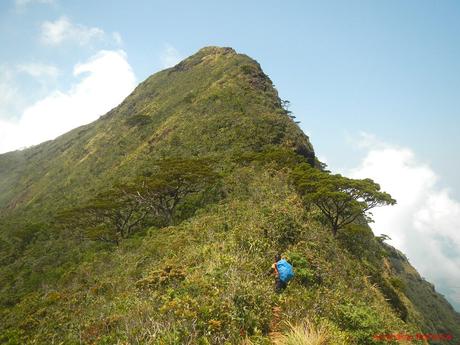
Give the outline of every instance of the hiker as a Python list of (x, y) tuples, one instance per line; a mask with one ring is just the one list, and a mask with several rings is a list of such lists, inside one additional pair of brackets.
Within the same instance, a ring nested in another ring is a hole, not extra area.
[(277, 254), (269, 272), (269, 274), (274, 274), (275, 278), (275, 292), (280, 293), (287, 287), (287, 283), (291, 280), (294, 275), (293, 268), (285, 259), (282, 259), (280, 254)]

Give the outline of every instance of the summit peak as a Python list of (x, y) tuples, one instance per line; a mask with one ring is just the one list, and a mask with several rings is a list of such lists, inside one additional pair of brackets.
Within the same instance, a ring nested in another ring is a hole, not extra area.
[(233, 48), (229, 47), (209, 46), (208, 46), (200, 49), (197, 53), (200, 54), (207, 55), (226, 54), (236, 54), (236, 52)]

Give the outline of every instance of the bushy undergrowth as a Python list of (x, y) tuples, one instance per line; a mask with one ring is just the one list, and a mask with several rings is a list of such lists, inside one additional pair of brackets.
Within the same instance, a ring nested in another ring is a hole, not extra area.
[[(312, 219), (305, 210), (299, 198), (288, 186), (286, 172), (248, 166), (237, 169), (226, 177), (225, 185), (228, 189), (227, 199), (199, 210), (194, 217), (174, 226), (146, 231), (146, 235), (126, 240), (117, 249), (92, 249), (84, 255), (81, 262), (68, 270), (59, 283), (41, 287), (37, 292), (29, 293), (17, 304), (2, 315), (2, 341), (12, 343), (45, 343), (52, 337), (68, 343), (108, 344), (112, 343), (147, 344), (237, 344), (246, 338), (256, 343), (268, 342), (273, 326), (273, 307), (281, 308), (283, 320), (294, 324), (311, 315), (321, 319), (347, 339), (349, 344), (373, 344), (372, 335), (377, 332), (396, 332), (410, 329), (384, 304), (377, 290), (366, 284), (359, 265), (347, 251), (342, 249), (327, 229)], [(283, 294), (277, 296), (273, 291), (273, 278), (266, 275), (274, 253), (283, 252), (294, 265), (297, 275)], [(276, 227), (282, 223), (291, 236), (277, 238)], [(358, 307), (356, 296), (367, 305)], [(244, 185), (245, 193), (238, 189)], [(301, 332), (299, 327), (291, 332)]]

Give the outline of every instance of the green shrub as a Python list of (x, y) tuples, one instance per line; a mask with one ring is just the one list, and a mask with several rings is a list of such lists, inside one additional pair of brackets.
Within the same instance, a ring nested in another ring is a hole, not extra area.
[(376, 240), (371, 230), (368, 225), (352, 224), (347, 226), (339, 232), (337, 237), (343, 247), (349, 251), (354, 256), (359, 259), (368, 261), (374, 264), (379, 264), (381, 260), (383, 251)]
[(138, 114), (140, 115), (134, 115), (129, 117), (126, 121), (126, 123), (130, 126), (141, 126), (149, 124), (152, 120), (150, 116), (146, 115)]
[(405, 282), (401, 279), (397, 277), (391, 277), (389, 280), (389, 281), (393, 287), (403, 292), (406, 290), (406, 286)]
[(336, 322), (342, 330), (348, 331), (351, 335), (355, 343), (361, 345), (373, 345), (378, 343), (374, 338), (375, 335), (385, 333), (384, 327), (385, 323), (380, 318), (378, 312), (374, 309), (362, 303), (349, 303), (338, 306), (337, 310), (337, 315)]
[(295, 279), (303, 285), (308, 286), (315, 284), (320, 283), (320, 278), (316, 271), (312, 269), (308, 262), (306, 257), (296, 252), (291, 251), (287, 253), (288, 260), (293, 264), (295, 275)]
[(301, 225), (297, 219), (291, 214), (284, 211), (285, 210), (279, 209), (281, 210), (272, 210), (269, 214), (266, 222), (264, 225), (264, 233), (266, 238), (276, 243), (280, 251), (284, 251), (288, 246), (295, 243), (298, 239), (301, 232)]

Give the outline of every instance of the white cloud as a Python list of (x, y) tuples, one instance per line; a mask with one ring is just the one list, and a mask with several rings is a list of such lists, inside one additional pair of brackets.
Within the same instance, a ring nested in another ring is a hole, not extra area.
[(23, 102), (18, 86), (16, 84), (14, 76), (14, 69), (6, 65), (0, 65), (0, 118), (12, 118), (17, 112), (20, 109)]
[(57, 90), (25, 109), (19, 120), (15, 122), (0, 120), (0, 153), (37, 144), (46, 140), (52, 139), (76, 127), (93, 121), (121, 102), (135, 87), (135, 76), (126, 59), (126, 54), (122, 51), (101, 51), (84, 63), (76, 65), (73, 73), (75, 78), (78, 79), (70, 89), (65, 91)]
[(121, 46), (123, 43), (123, 39), (120, 33), (116, 31), (108, 35), (103, 29), (96, 27), (88, 27), (84, 25), (72, 23), (70, 19), (65, 16), (63, 16), (54, 21), (46, 21), (41, 24), (40, 41), (44, 44), (52, 46), (56, 46), (66, 42), (71, 42), (76, 43), (82, 46), (90, 44), (92, 42), (102, 42), (115, 44), (117, 46)]
[(397, 205), (375, 209), (373, 213), (375, 222), (372, 226), (376, 234), (386, 233), (394, 240), (390, 242), (406, 254), (418, 271), (436, 286), (456, 307), (460, 307), (460, 203), (450, 195), (449, 190), (438, 186), (439, 178), (430, 166), (419, 161), (411, 149), (394, 146), (378, 141), (374, 136), (366, 134), (362, 138), (361, 145), (368, 150), (365, 158), (358, 167), (350, 171), (348, 175), (357, 178), (370, 177), (380, 184), (382, 189), (390, 193), (397, 201)]
[(180, 62), (182, 58), (178, 50), (172, 46), (168, 44), (167, 44), (165, 48), (160, 57), (162, 64), (163, 68), (168, 68), (173, 66)]
[(58, 45), (66, 41), (71, 41), (76, 42), (81, 45), (85, 45), (94, 40), (101, 40), (105, 38), (105, 32), (101, 29), (97, 27), (89, 27), (79, 24), (73, 24), (67, 17), (63, 16), (55, 21), (45, 21), (41, 26), (41, 36), (40, 38), (43, 43), (49, 45)]
[(358, 137), (355, 136), (350, 134), (351, 133), (346, 133), (346, 138), (347, 142), (355, 147), (363, 149), (368, 149), (372, 148), (372, 149), (389, 147), (388, 146), (387, 144), (382, 142), (373, 134), (365, 132), (360, 132)]
[(17, 89), (12, 83), (12, 74), (10, 70), (5, 66), (0, 66), (0, 116), (2, 117), (6, 116), (2, 113), (2, 109), (6, 105), (12, 102), (12, 100), (16, 97), (17, 93)]
[(18, 64), (16, 67), (19, 72), (25, 73), (35, 78), (44, 77), (56, 78), (59, 74), (59, 69), (55, 66), (46, 64), (38, 63), (27, 63), (25, 64)]
[(33, 3), (46, 4), (52, 4), (56, 1), (52, 0), (15, 0), (15, 3), (17, 7), (27, 6), (28, 5)]
[[(39, 63), (22, 63), (15, 65), (10, 65), (6, 64), (0, 65), (0, 119), (10, 119), (18, 117), (27, 105), (30, 104), (30, 100), (35, 99), (48, 90), (50, 85), (54, 84), (60, 73), (59, 69), (55, 66), (47, 64)], [(24, 74), (31, 78), (25, 84), (21, 84), (20, 79), (20, 74)], [(28, 86), (33, 86), (28, 89), (23, 86), (33, 82)]]
[(118, 32), (113, 32), (112, 35), (112, 37), (115, 43), (120, 46), (123, 44), (123, 39), (120, 33)]

